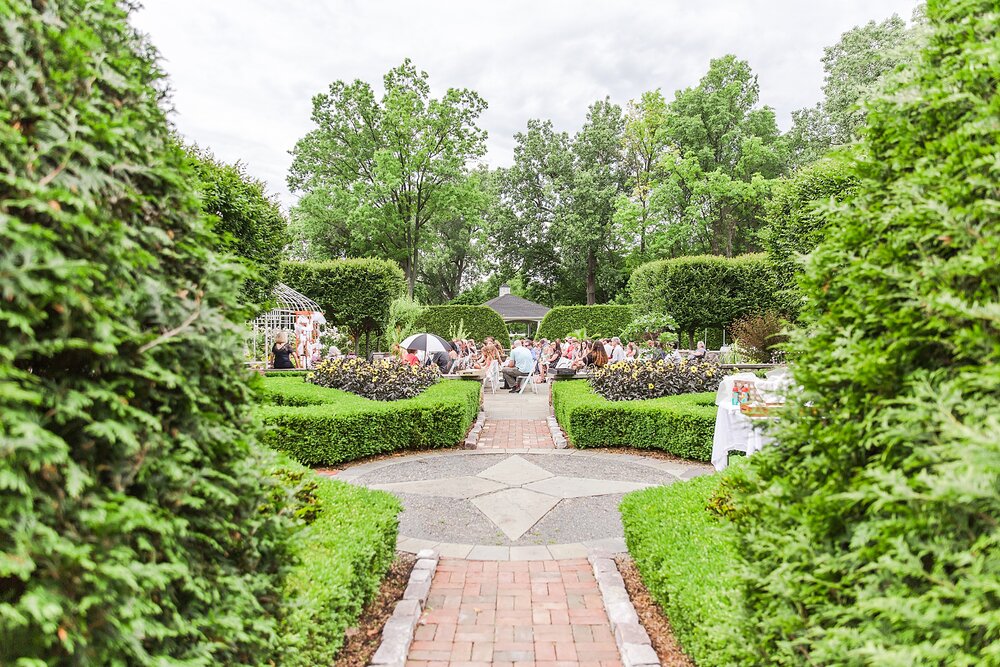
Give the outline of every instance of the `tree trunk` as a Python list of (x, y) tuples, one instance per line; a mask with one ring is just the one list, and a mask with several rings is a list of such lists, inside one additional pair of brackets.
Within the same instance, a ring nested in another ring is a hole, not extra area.
[(597, 266), (596, 255), (593, 249), (588, 249), (586, 276), (586, 291), (587, 305), (596, 305), (596, 272)]

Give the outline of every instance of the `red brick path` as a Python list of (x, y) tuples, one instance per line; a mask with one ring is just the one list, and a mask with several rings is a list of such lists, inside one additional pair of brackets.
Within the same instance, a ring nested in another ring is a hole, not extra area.
[(487, 419), (480, 434), (477, 449), (500, 448), (541, 448), (554, 449), (555, 447), (547, 422), (543, 420), (505, 420)]
[(594, 667), (621, 667), (620, 657), (590, 564), (584, 559), (553, 561), (503, 562), (442, 559), (434, 576), (426, 606), (417, 627), (406, 667), (557, 667), (575, 665)]

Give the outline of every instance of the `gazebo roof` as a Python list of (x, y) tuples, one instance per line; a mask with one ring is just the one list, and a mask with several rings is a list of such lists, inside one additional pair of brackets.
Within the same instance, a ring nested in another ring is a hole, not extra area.
[(490, 300), (483, 304), (497, 311), (504, 321), (541, 321), (550, 309), (542, 305), (512, 294), (503, 294)]
[(283, 283), (278, 283), (274, 289), (273, 293), (276, 299), (277, 304), (276, 309), (282, 310), (301, 311), (321, 311), (319, 305), (314, 301)]

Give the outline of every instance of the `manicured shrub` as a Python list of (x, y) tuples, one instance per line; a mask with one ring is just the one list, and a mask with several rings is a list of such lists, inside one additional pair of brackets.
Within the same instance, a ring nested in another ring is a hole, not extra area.
[(281, 657), (278, 664), (299, 667), (331, 664), (343, 644), (346, 630), (356, 622), (365, 606), (374, 596), (395, 555), (400, 503), (393, 495), (324, 478), (282, 456), (271, 473), (280, 480), (298, 515), (305, 509), (309, 521), (303, 521), (294, 538), (295, 566), (288, 574), (283, 594), (286, 610), (281, 623)]
[(739, 318), (777, 308), (776, 289), (773, 269), (766, 256), (761, 254), (735, 257), (699, 256), (656, 261), (641, 265), (632, 274), (628, 288), (631, 301), (648, 311), (670, 315), (674, 319), (686, 345), (692, 346), (705, 329), (722, 330)]
[(676, 331), (677, 326), (672, 317), (663, 313), (651, 312), (644, 312), (642, 308), (633, 307), (633, 317), (631, 321), (623, 330), (620, 335), (623, 342), (657, 341), (670, 339), (670, 333)]
[(384, 331), (389, 319), (390, 303), (404, 293), (405, 283), (403, 272), (393, 261), (368, 258), (311, 262), (287, 262), (282, 264), (282, 281), (316, 302), (321, 308), (329, 323), (348, 327), (357, 343), (362, 336), (377, 335)]
[(442, 380), (414, 398), (392, 401), (374, 401), (346, 392), (305, 383), (296, 378), (265, 378), (263, 396), (274, 404), (259, 406), (257, 412), (265, 427), (262, 437), (263, 442), (276, 449), (288, 452), (293, 458), (306, 465), (330, 465), (373, 455), (406, 449), (450, 447), (462, 441), (475, 418), (480, 404), (481, 385), (477, 382), (458, 380)]
[(440, 374), (436, 367), (422, 366), (413, 366), (394, 358), (384, 359), (370, 362), (361, 358), (338, 358), (321, 362), (314, 370), (306, 375), (306, 381), (318, 386), (343, 390), (372, 400), (389, 401), (415, 397), (440, 379)]
[(559, 423), (575, 447), (633, 447), (641, 449), (660, 449), (684, 458), (703, 461), (710, 461), (716, 411), (713, 393), (688, 394), (638, 401), (610, 401), (595, 393), (585, 380), (561, 380), (554, 383), (552, 389), (554, 412)]
[(592, 306), (557, 306), (549, 311), (542, 320), (536, 337), (549, 339), (564, 338), (573, 331), (585, 328), (589, 337), (600, 338), (620, 336), (632, 321), (631, 307), (615, 305), (594, 305)]
[(723, 476), (713, 475), (630, 493), (623, 500), (620, 507), (626, 543), (652, 597), (661, 605), (682, 648), (699, 665), (711, 666), (767, 664), (755, 661), (744, 652), (746, 641), (739, 634), (740, 604), (737, 547), (737, 537), (731, 524), (705, 509)]
[(927, 2), (928, 44), (879, 98), (871, 102), (856, 169), (860, 180), (854, 197), (828, 219), (828, 238), (814, 251), (803, 279), (806, 330), (793, 341), (796, 381), (803, 391), (793, 395), (775, 434), (777, 443), (751, 458), (749, 492), (734, 497), (743, 518), (737, 518), (747, 622), (745, 634), (758, 662), (779, 665), (1000, 665), (1000, 486), (1000, 426), (996, 409), (1000, 378), (1000, 269), (1000, 196), (997, 177), (1000, 58), (1000, 24), (995, 0), (938, 1)]
[(278, 595), (288, 554), (285, 518), (259, 512), (269, 486), (249, 445), (255, 434), (248, 407), (248, 377), (241, 365), (242, 279), (230, 259), (212, 251), (216, 242), (191, 184), (196, 181), (159, 105), (164, 89), (154, 50), (127, 23), (126, 3), (61, 0), (34, 2), (11, 0), (0, 11), (0, 338), (0, 665), (247, 665), (276, 661)]
[(589, 383), (598, 394), (610, 401), (643, 400), (675, 395), (716, 391), (723, 375), (718, 363), (682, 360), (678, 361), (667, 360), (638, 362), (619, 362), (595, 369)]
[(492, 336), (507, 349), (511, 346), (507, 327), (500, 315), (490, 307), (478, 305), (445, 305), (425, 307), (414, 323), (414, 329), (419, 332), (430, 332), (449, 340), (458, 332), (460, 323), (466, 337), (481, 342), (488, 336)]

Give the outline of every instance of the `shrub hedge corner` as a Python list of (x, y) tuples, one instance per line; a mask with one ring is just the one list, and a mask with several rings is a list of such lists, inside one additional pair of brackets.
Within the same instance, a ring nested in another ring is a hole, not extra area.
[(462, 441), (475, 418), (480, 405), (481, 383), (462, 380), (445, 380), (437, 383), (416, 397), (394, 401), (374, 401), (340, 390), (317, 386), (296, 378), (265, 378), (259, 394), (267, 404), (258, 407), (257, 413), (265, 427), (261, 439), (264, 444), (287, 453), (304, 465), (331, 465), (369, 456), (406, 449), (451, 447)]
[(582, 328), (586, 329), (588, 336), (600, 338), (620, 336), (633, 320), (632, 307), (625, 305), (592, 305), (590, 306), (558, 306), (553, 308), (545, 315), (538, 329), (537, 337), (549, 339), (564, 338), (568, 333)]
[(725, 473), (630, 493), (623, 499), (620, 508), (627, 546), (652, 597), (661, 605), (682, 648), (699, 665), (736, 665), (759, 664), (744, 654), (746, 643), (739, 635), (740, 598), (737, 568), (737, 537), (731, 524), (710, 512), (706, 507)]
[(492, 336), (506, 348), (510, 348), (510, 342), (508, 328), (498, 312), (487, 306), (479, 305), (441, 305), (425, 307), (415, 321), (414, 327), (417, 331), (432, 333), (450, 340), (461, 322), (466, 338), (481, 342), (488, 336)]
[(555, 415), (574, 447), (631, 447), (641, 449), (659, 449), (687, 459), (710, 462), (716, 412), (713, 393), (684, 394), (645, 400), (621, 401), (610, 401), (595, 393), (588, 382), (580, 380), (561, 380), (552, 385), (552, 397)]

